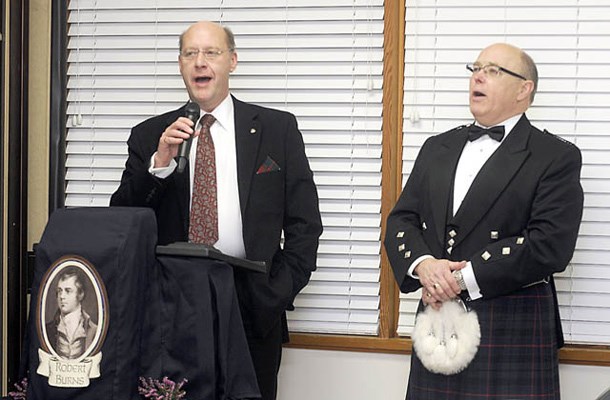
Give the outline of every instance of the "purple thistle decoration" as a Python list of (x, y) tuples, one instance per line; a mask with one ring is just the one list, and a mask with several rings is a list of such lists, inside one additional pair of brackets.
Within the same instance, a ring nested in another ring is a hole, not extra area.
[(138, 389), (140, 395), (153, 400), (182, 400), (186, 394), (186, 391), (182, 390), (183, 385), (189, 381), (187, 379), (183, 379), (180, 383), (176, 383), (167, 377), (163, 377), (160, 381), (156, 379), (140, 377), (140, 385)]
[(26, 396), (28, 384), (28, 382), (27, 378), (23, 378), (20, 383), (16, 383), (14, 384), (16, 391), (9, 392), (8, 394), (9, 398), (13, 399), (14, 400), (26, 400)]

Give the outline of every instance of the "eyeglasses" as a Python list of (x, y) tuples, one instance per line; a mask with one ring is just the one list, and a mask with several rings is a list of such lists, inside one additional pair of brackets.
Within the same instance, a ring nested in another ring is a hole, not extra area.
[(497, 65), (493, 64), (480, 65), (480, 64), (475, 63), (473, 64), (467, 64), (466, 68), (474, 74), (483, 71), (487, 75), (491, 77), (496, 77), (502, 72), (517, 78), (528, 81), (528, 79), (523, 76), (519, 74)]
[(224, 53), (234, 51), (234, 49), (229, 49), (224, 51), (217, 49), (200, 49), (188, 48), (180, 51), (180, 56), (187, 60), (193, 60), (198, 57), (199, 53), (203, 54), (205, 59), (209, 61), (215, 60)]

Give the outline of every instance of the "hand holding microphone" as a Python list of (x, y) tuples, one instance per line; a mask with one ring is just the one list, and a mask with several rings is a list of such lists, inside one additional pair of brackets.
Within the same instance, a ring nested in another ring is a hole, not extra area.
[[(180, 173), (184, 171), (188, 163), (188, 159), (193, 136), (195, 134), (194, 130), (199, 117), (200, 111), (199, 106), (195, 103), (189, 102), (185, 108), (184, 115), (180, 117), (165, 129), (160, 138), (157, 150), (155, 154), (154, 167), (167, 167), (170, 163), (171, 159), (174, 158), (178, 165), (177, 169)], [(190, 119), (191, 123), (187, 123)]]
[[(177, 167), (177, 172), (182, 173), (185, 169), (187, 164), (193, 137), (192, 135), (187, 139), (186, 139), (180, 144), (177, 156), (176, 155)], [(196, 125), (200, 115), (200, 109), (198, 104), (189, 101), (185, 109), (185, 116), (193, 122), (193, 130)]]

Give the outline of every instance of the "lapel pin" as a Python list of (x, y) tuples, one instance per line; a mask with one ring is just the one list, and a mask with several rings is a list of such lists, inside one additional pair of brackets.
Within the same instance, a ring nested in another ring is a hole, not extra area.
[(257, 133), (256, 132), (256, 127), (255, 129), (254, 127), (250, 129), (250, 133), (253, 134)]

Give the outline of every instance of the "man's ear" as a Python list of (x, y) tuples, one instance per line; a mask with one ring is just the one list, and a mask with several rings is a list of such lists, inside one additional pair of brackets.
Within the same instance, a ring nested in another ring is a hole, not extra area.
[(231, 64), (230, 69), (231, 74), (236, 69), (238, 60), (237, 52), (234, 50), (231, 55), (231, 59), (230, 64)]
[(518, 94), (518, 101), (529, 100), (534, 89), (534, 82), (530, 80), (522, 81), (520, 90)]

